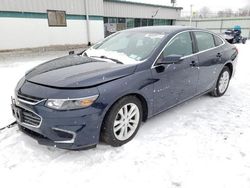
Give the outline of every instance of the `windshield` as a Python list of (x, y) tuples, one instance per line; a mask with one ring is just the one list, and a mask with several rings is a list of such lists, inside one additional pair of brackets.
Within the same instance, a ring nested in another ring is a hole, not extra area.
[(86, 51), (86, 54), (91, 57), (92, 56), (99, 57), (104, 56), (110, 58), (116, 59), (122, 61), (123, 64), (137, 63), (147, 58), (160, 43), (165, 35), (163, 34), (157, 33), (135, 32), (120, 32), (95, 45), (93, 47)]

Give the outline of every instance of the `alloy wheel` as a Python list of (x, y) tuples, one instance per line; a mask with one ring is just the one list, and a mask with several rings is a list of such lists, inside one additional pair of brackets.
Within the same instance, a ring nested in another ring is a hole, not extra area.
[(115, 119), (113, 127), (113, 131), (115, 136), (118, 140), (123, 141), (129, 139), (133, 134), (136, 130), (139, 123), (140, 117), (140, 113), (139, 109), (137, 105), (133, 103), (129, 103), (129, 104), (124, 105), (118, 112)]
[(230, 75), (228, 71), (224, 71), (226, 72), (223, 72), (220, 78), (218, 88), (220, 93), (224, 93), (226, 90), (228, 86), (230, 79)]

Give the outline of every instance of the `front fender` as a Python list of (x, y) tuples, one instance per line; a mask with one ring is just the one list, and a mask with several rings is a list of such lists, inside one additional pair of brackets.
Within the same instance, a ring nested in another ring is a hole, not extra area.
[(128, 76), (108, 83), (98, 86), (98, 88), (100, 95), (97, 102), (102, 105), (102, 106), (104, 110), (103, 111), (102, 118), (104, 118), (106, 113), (115, 102), (124, 96), (131, 94), (137, 94), (142, 96), (145, 100), (147, 104), (148, 108), (148, 117), (151, 117), (153, 114), (153, 93), (154, 87), (153, 83), (156, 81), (152, 79), (152, 78), (150, 70), (146, 70), (138, 72)]

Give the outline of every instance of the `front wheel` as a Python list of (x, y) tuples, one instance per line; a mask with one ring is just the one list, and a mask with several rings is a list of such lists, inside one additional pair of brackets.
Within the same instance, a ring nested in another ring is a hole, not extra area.
[(142, 117), (142, 106), (140, 100), (134, 96), (128, 96), (121, 99), (114, 104), (108, 112), (105, 118), (102, 126), (101, 135), (101, 139), (108, 144), (112, 146), (117, 147), (122, 145), (128, 142), (133, 139), (137, 132), (141, 123)]
[(229, 68), (226, 65), (222, 70), (217, 81), (216, 86), (212, 92), (211, 93), (212, 96), (219, 97), (224, 95), (227, 90), (227, 89), (229, 85), (231, 76), (231, 72)]

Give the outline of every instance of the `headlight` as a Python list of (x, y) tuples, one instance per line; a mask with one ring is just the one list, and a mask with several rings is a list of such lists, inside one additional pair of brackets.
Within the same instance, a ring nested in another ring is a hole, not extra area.
[(98, 97), (98, 95), (95, 95), (93, 96), (81, 98), (71, 99), (48, 99), (45, 105), (46, 106), (53, 109), (60, 110), (68, 110), (84, 108), (91, 106)]

